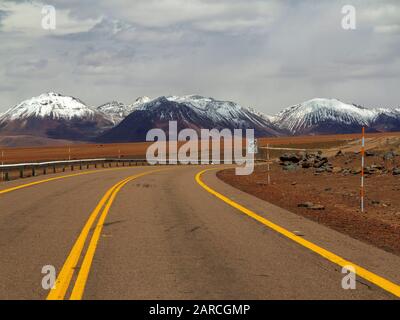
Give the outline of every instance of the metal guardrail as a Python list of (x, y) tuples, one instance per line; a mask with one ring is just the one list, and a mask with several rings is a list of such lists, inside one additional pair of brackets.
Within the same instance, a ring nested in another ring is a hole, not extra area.
[[(150, 165), (147, 159), (142, 158), (138, 159), (120, 158), (98, 158), (94, 159), (63, 160), (57, 161), (39, 162), (31, 163), (21, 163), (0, 165), (0, 181), (9, 181), (15, 179), (27, 177), (32, 177), (40, 175), (45, 175), (51, 173), (55, 173), (78, 170), (101, 167), (102, 168), (119, 167), (145, 165)], [(180, 165), (183, 163), (173, 163), (169, 160), (161, 161), (157, 160), (156, 165)], [(205, 165), (214, 164), (211, 160), (207, 161), (199, 159), (196, 164), (201, 165)], [(254, 159), (254, 162), (263, 162), (266, 160), (260, 159)], [(216, 164), (224, 164), (224, 159), (219, 162), (214, 163)], [(228, 164), (232, 164), (232, 162), (228, 162)]]
[(78, 170), (87, 169), (91, 167), (96, 168), (100, 167), (105, 168), (114, 166), (117, 167), (121, 166), (146, 165), (148, 164), (146, 159), (106, 158), (102, 158), (98, 159), (89, 159), (67, 160), (43, 162), (31, 163), (21, 163), (0, 165), (0, 181), (7, 181), (11, 180), (11, 174), (16, 172), (16, 178), (20, 178), (36, 176), (41, 174), (45, 175), (49, 173), (53, 173)]

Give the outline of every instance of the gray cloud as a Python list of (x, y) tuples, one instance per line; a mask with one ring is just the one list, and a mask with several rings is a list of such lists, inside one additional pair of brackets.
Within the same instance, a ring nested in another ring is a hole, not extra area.
[(368, 106), (400, 106), (400, 93), (397, 89), (400, 79), (400, 5), (397, 1), (361, 0), (352, 1), (357, 11), (357, 30), (346, 31), (341, 28), (341, 8), (347, 1), (323, 1), (199, 0), (137, 0), (133, 1), (123, 0), (108, 1), (104, 0), (56, 0), (45, 2), (57, 8), (58, 28), (53, 32), (41, 30), (41, 1), (5, 1), (0, 4), (0, 37), (2, 41), (0, 48), (0, 111), (25, 99), (46, 91), (55, 91), (76, 96), (93, 105), (98, 105), (114, 98), (130, 104), (138, 95), (198, 94), (236, 101), (268, 113), (274, 113), (286, 106), (315, 97), (331, 97)]

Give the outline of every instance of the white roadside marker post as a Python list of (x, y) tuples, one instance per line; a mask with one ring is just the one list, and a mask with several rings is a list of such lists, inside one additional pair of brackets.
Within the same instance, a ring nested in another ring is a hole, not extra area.
[(365, 155), (365, 129), (363, 126), (362, 131), (362, 138), (361, 157), (361, 211), (363, 214), (364, 210), (364, 193), (365, 195), (364, 188), (364, 169), (365, 161), (364, 163)]
[[(3, 167), (4, 163), (4, 152), (2, 149), (1, 154), (1, 164)], [(4, 173), (2, 169), (1, 174), (1, 180), (4, 180)]]
[(270, 159), (269, 148), (269, 144), (267, 144), (267, 184), (270, 185)]

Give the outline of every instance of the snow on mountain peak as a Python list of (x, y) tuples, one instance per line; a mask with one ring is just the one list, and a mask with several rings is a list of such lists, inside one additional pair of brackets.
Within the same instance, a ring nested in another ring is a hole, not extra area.
[(118, 124), (134, 110), (144, 104), (151, 101), (151, 97), (143, 96), (137, 98), (133, 104), (126, 105), (123, 103), (115, 101), (110, 102), (97, 107), (97, 109), (106, 115), (114, 124)]
[(140, 97), (139, 97), (136, 99), (134, 104), (139, 104), (146, 103), (152, 100), (152, 99), (147, 96), (142, 96)]
[(160, 117), (165, 118), (171, 118), (174, 111), (184, 107), (188, 108), (200, 118), (211, 120), (215, 123), (229, 123), (239, 128), (249, 123), (252, 123), (260, 127), (264, 126), (268, 127), (272, 126), (270, 119), (266, 116), (251, 109), (230, 101), (224, 101), (198, 95), (189, 95), (177, 96), (162, 96), (141, 105), (134, 110), (150, 111), (162, 106), (168, 105), (168, 108), (174, 108), (172, 109), (165, 109), (161, 111)]
[(24, 101), (8, 110), (1, 116), (0, 121), (5, 121), (30, 118), (31, 117), (41, 118), (64, 119), (81, 118), (94, 117), (95, 111), (87, 106), (81, 101), (73, 97), (68, 96), (64, 96), (58, 93), (48, 92)]
[[(333, 122), (345, 125), (367, 126), (379, 113), (378, 109), (369, 109), (349, 104), (344, 103), (336, 99), (331, 99), (315, 98), (293, 106), (288, 107), (276, 115), (273, 121), (282, 129), (288, 130), (294, 134), (311, 127), (326, 122)], [(386, 109), (382, 109), (381, 112), (386, 112)]]

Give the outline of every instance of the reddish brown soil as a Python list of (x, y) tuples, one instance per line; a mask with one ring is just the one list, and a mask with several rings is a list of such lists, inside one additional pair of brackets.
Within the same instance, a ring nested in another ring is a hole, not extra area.
[[(0, 148), (0, 161), (4, 161), (4, 163), (17, 163), (43, 161), (62, 160), (68, 160), (70, 155), (72, 160), (75, 159), (101, 158), (105, 157), (138, 158), (145, 158), (146, 150), (150, 143), (122, 143), (120, 144), (74, 144), (61, 146), (45, 147), (36, 147)], [(3, 158), (1, 158), (1, 151), (3, 151)]]
[[(361, 133), (359, 134), (345, 134), (331, 135), (309, 136), (299, 136), (291, 137), (293, 136), (286, 137), (266, 138), (262, 138), (258, 139), (260, 146), (266, 146), (268, 143), (272, 146), (279, 145), (283, 145), (288, 146), (295, 145), (299, 147), (299, 145), (313, 144), (315, 147), (317, 143), (321, 143), (321, 147), (324, 146), (326, 147), (328, 142), (336, 142), (341, 141), (345, 142), (362, 138), (361, 137)], [(370, 133), (366, 134), (366, 138), (380, 138), (390, 136), (390, 137), (395, 136), (400, 137), (400, 132), (388, 132), (386, 133)]]
[[(396, 254), (400, 255), (400, 176), (394, 176), (390, 173), (384, 174), (376, 174), (367, 176), (365, 180), (366, 188), (366, 209), (364, 213), (360, 213), (360, 175), (333, 173), (314, 174), (314, 169), (299, 169), (293, 172), (283, 171), (277, 162), (271, 165), (271, 185), (266, 185), (267, 177), (267, 165), (256, 166), (255, 172), (248, 176), (236, 176), (233, 170), (225, 170), (218, 173), (218, 177), (224, 181), (242, 190), (290, 211), (318, 222), (362, 241), (373, 244), (383, 249)], [(355, 168), (360, 167), (360, 156), (349, 152), (345, 157), (334, 157), (329, 160), (335, 165), (344, 168)], [(377, 164), (384, 164), (389, 171), (394, 166), (400, 167), (400, 157), (394, 162), (384, 162), (380, 156), (366, 158), (366, 165)], [(299, 204), (307, 201), (325, 206), (325, 210), (318, 211), (298, 207)]]
[[(125, 158), (132, 157), (144, 158), (147, 148), (152, 143), (146, 142), (135, 143), (105, 144), (69, 144), (53, 146), (25, 147), (2, 147), (0, 138), (0, 157), (3, 150), (4, 157), (0, 159), (5, 163), (15, 163), (41, 161), (62, 160), (68, 159), (69, 155), (69, 147), (71, 150), (71, 159), (114, 157), (120, 156)], [(340, 146), (346, 143), (360, 138), (360, 134), (348, 134), (344, 135), (305, 136), (293, 137), (263, 138), (258, 139), (260, 148), (269, 144), (272, 146), (280, 146), (278, 145), (305, 147), (311, 146), (316, 148)], [(367, 137), (375, 137), (400, 136), (400, 133), (378, 133), (374, 134), (367, 134)]]

